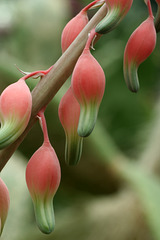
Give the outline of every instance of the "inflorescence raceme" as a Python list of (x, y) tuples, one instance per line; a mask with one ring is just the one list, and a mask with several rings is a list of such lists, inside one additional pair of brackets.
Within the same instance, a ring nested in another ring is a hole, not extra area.
[[(104, 4), (108, 7), (106, 15), (91, 31), (88, 36), (84, 49), (76, 63), (73, 72), (70, 87), (60, 101), (58, 112), (59, 118), (65, 133), (66, 140), (65, 149), (65, 160), (66, 164), (73, 166), (79, 162), (82, 154), (83, 138), (89, 136), (94, 129), (98, 115), (99, 108), (105, 91), (105, 74), (101, 66), (91, 53), (95, 40), (100, 39), (101, 36), (115, 29), (125, 17), (131, 8), (133, 0), (95, 0), (89, 4), (76, 15), (65, 27), (61, 36), (61, 47), (63, 54), (87, 24), (88, 20), (87, 12), (89, 9), (96, 8)], [(61, 172), (59, 161), (55, 152), (49, 141), (46, 122), (44, 114), (45, 107), (37, 114), (44, 137), (43, 145), (33, 154), (27, 165), (26, 172), (26, 182), (33, 202), (36, 221), (39, 228), (42, 232), (48, 234), (52, 232), (55, 226), (53, 199), (60, 184)], [(34, 78), (41, 77), (43, 82), (43, 76), (49, 73), (52, 67), (44, 71), (37, 71), (29, 73), (21, 72), (25, 75), (15, 83), (8, 86), (2, 93), (0, 99), (0, 119), (1, 123), (0, 132), (0, 149), (6, 148), (18, 139), (26, 128), (30, 119), (32, 107), (32, 97), (29, 89), (25, 81), (30, 77)], [(153, 15), (150, 0), (144, 0), (148, 10), (148, 18), (140, 24), (130, 37), (126, 45), (124, 52), (124, 62), (123, 66), (124, 78), (127, 86), (130, 91), (135, 92), (139, 91), (139, 81), (137, 71), (140, 64), (148, 58), (155, 48), (156, 42), (156, 34), (160, 29), (160, 0), (156, 0), (157, 4), (157, 14), (155, 20)], [(0, 177), (0, 235), (2, 232), (9, 208), (10, 199), (8, 189)]]

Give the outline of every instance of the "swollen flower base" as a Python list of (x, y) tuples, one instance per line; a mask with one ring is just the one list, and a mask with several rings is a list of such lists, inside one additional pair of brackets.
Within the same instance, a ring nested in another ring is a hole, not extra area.
[(40, 148), (35, 152), (29, 161), (27, 165), (26, 172), (26, 180), (29, 191), (33, 201), (36, 220), (37, 224), (39, 228), (43, 233), (47, 234), (51, 233), (54, 229), (55, 225), (54, 211), (53, 204), (53, 199), (58, 188), (60, 183), (61, 173), (59, 161), (55, 152), (49, 141), (48, 136), (44, 115), (42, 112), (38, 114), (41, 119), (42, 123), (42, 127), (44, 135), (44, 142)]
[(64, 129), (66, 137), (65, 152), (65, 160), (68, 165), (76, 165), (79, 161), (81, 157), (82, 149), (83, 138), (80, 137), (77, 133), (78, 124), (79, 120), (80, 112), (80, 106), (73, 94), (71, 87), (70, 87), (62, 98), (60, 102), (58, 112), (60, 121)]

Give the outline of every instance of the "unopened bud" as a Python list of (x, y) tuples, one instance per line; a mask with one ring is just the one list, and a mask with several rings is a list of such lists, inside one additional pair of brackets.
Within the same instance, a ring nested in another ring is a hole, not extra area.
[(92, 6), (96, 5), (96, 7), (102, 5), (103, 3), (103, 1), (97, 0), (95, 0), (82, 9), (76, 16), (69, 21), (65, 27), (62, 32), (61, 40), (61, 44), (62, 52), (64, 52), (70, 45), (75, 39), (87, 24), (88, 23), (88, 19), (87, 12)]
[(100, 34), (104, 34), (109, 32), (113, 30), (114, 28), (118, 26), (121, 21), (126, 15), (130, 9), (132, 5), (133, 0), (106, 0), (106, 4), (108, 8), (108, 10), (107, 14), (100, 22), (97, 26), (96, 25), (95, 31)]
[(139, 82), (137, 72), (139, 65), (148, 58), (154, 49), (155, 48), (156, 40), (156, 33), (154, 25), (154, 20), (152, 16), (149, 16), (132, 34), (129, 39), (126, 46), (124, 53), (124, 77), (127, 85), (129, 89), (133, 92), (137, 92), (139, 89)]
[(72, 165), (76, 165), (79, 161), (81, 157), (82, 150), (82, 146), (83, 138), (80, 137), (77, 133), (78, 124), (79, 120), (80, 112), (80, 106), (77, 100), (74, 96), (71, 87), (70, 87), (62, 98), (59, 105), (59, 111), (58, 109), (59, 117), (60, 121), (64, 129), (66, 137), (65, 150), (65, 160), (67, 164)]
[(80, 105), (80, 115), (78, 127), (78, 132), (79, 136), (84, 137), (89, 136), (92, 131), (95, 125), (97, 117), (100, 104), (104, 93), (105, 87), (105, 76), (104, 72), (102, 68), (95, 58), (94, 58), (90, 52), (90, 48), (91, 40), (93, 40), (95, 36), (95, 31), (93, 30), (90, 35), (84, 50), (83, 51), (77, 62), (73, 71), (71, 83), (72, 89), (74, 94)]
[(30, 91), (28, 87), (23, 79), (21, 79), (18, 81), (8, 86), (2, 93), (0, 99), (0, 117), (1, 121), (0, 136), (0, 149), (7, 147), (9, 145), (15, 141), (22, 133), (25, 129), (29, 121), (31, 113), (32, 103), (32, 97)]

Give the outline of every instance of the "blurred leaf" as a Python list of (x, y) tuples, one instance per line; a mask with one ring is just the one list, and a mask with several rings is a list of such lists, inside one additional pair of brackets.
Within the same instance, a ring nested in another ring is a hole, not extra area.
[(134, 188), (142, 204), (142, 207), (144, 211), (144, 214), (151, 230), (155, 238), (153, 239), (158, 240), (160, 239), (160, 228), (159, 224), (160, 220), (160, 181), (154, 176), (150, 175), (145, 172), (139, 167), (129, 162), (125, 164), (127, 165), (120, 164), (120, 168), (122, 172), (121, 172), (123, 176)]

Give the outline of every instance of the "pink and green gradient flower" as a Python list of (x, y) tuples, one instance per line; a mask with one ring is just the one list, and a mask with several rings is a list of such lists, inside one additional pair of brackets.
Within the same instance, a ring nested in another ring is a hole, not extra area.
[(132, 5), (133, 1), (134, 0), (105, 0), (108, 10), (107, 14), (100, 22), (96, 27), (95, 31), (98, 33), (103, 34), (107, 33), (113, 30), (121, 21), (126, 15), (130, 9)]
[(0, 179), (0, 234), (1, 236), (4, 226), (8, 213), (10, 202), (9, 192), (7, 187), (1, 178)]
[(96, 122), (97, 117), (100, 104), (104, 93), (105, 87), (105, 75), (102, 68), (95, 58), (94, 58), (90, 52), (90, 46), (92, 41), (95, 37), (96, 35), (95, 30), (93, 30), (90, 35), (86, 45), (84, 49), (75, 66), (72, 77), (71, 84), (72, 90), (76, 98), (80, 105), (80, 116), (78, 126), (78, 132), (79, 136), (84, 137), (88, 136), (92, 131)]
[(10, 85), (3, 91), (0, 97), (0, 118), (1, 122), (0, 135), (0, 149), (7, 147), (9, 145), (15, 141), (21, 134), (25, 129), (29, 121), (31, 113), (32, 105), (32, 97), (30, 91), (28, 87), (23, 79), (21, 79), (17, 81), (17, 82)]
[(44, 114), (40, 111), (39, 115), (41, 122), (44, 135), (44, 141), (42, 145), (33, 155), (29, 161), (27, 165), (26, 172), (26, 180), (27, 184), (34, 206), (35, 215), (37, 224), (39, 228), (42, 232), (47, 234), (51, 233), (54, 229), (55, 225), (55, 221), (53, 203), (53, 199), (58, 188), (60, 183), (61, 173), (59, 161), (55, 152), (49, 141), (48, 136)]
[(139, 82), (137, 72), (139, 65), (148, 58), (153, 51), (155, 47), (156, 43), (156, 32), (154, 24), (154, 18), (152, 14), (150, 2), (148, 0), (149, 16), (132, 34), (129, 39), (125, 48), (124, 55), (124, 77), (127, 85), (129, 89), (133, 92), (137, 92), (139, 89)]
[(79, 161), (81, 157), (83, 140), (77, 133), (78, 124), (79, 120), (80, 112), (80, 106), (77, 100), (74, 96), (71, 87), (70, 87), (62, 98), (60, 102), (58, 112), (60, 121), (64, 129), (66, 138), (65, 149), (65, 160), (67, 164), (72, 165), (76, 165)]
[(99, 5), (103, 4), (103, 1), (99, 0), (95, 0), (82, 9), (76, 16), (69, 21), (65, 27), (62, 32), (61, 40), (61, 44), (62, 52), (66, 52), (65, 51), (75, 39), (87, 24), (88, 23), (88, 19), (87, 12), (93, 5), (99, 6), (98, 2), (101, 4)]

